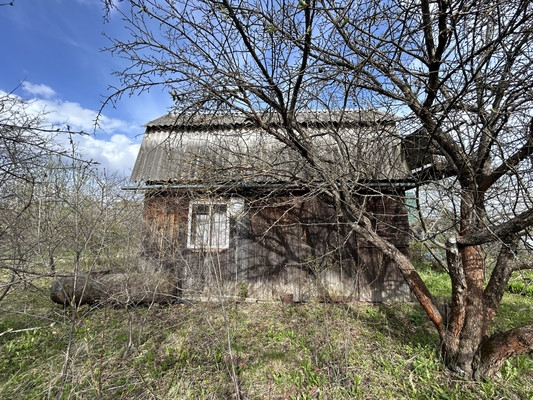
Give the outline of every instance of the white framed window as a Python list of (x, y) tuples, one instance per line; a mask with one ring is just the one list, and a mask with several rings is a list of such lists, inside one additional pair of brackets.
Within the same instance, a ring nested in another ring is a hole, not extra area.
[(229, 248), (229, 213), (228, 204), (224, 202), (195, 201), (189, 204), (187, 248), (203, 251), (217, 251)]

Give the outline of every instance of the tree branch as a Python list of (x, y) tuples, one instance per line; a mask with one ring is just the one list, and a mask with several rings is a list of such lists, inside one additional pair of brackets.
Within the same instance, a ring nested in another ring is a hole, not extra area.
[(503, 332), (498, 332), (482, 342), (477, 355), (479, 366), (476, 370), (474, 378), (480, 379), (486, 376), (492, 376), (502, 367), (506, 360), (511, 357), (523, 354), (527, 354), (533, 352), (533, 324), (528, 325), (516, 328)]
[(497, 226), (489, 227), (478, 232), (457, 237), (457, 243), (461, 246), (479, 245), (497, 240), (502, 240), (507, 237), (517, 234), (532, 225), (533, 225), (533, 209), (528, 209), (514, 218)]
[(507, 243), (502, 243), (495, 268), (492, 273), (489, 281), (484, 291), (483, 297), (485, 306), (484, 331), (484, 335), (486, 335), (489, 327), (495, 315), (506, 288), (506, 286), (512, 273), (515, 269), (515, 263), (514, 261), (515, 251), (519, 243), (517, 235)]
[(501, 163), (497, 168), (478, 185), (478, 190), (485, 191), (491, 187), (495, 182), (509, 171), (510, 171), (523, 160), (527, 157), (533, 154), (533, 118), (532, 118), (529, 125), (529, 133), (527, 141), (522, 147), (506, 160)]
[[(452, 283), (452, 288), (451, 311), (447, 316), (447, 334), (450, 335), (452, 341), (455, 343), (459, 340), (461, 331), (463, 327), (466, 316), (465, 307), (465, 302), (466, 280), (461, 258), (455, 237), (450, 237), (446, 243), (446, 253), (449, 273)], [(451, 320), (448, 318), (454, 318)]]

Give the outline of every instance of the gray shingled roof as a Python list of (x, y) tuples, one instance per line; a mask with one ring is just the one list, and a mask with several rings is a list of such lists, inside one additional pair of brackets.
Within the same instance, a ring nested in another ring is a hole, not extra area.
[[(300, 179), (318, 181), (322, 180), (319, 174), (293, 150), (262, 130), (241, 114), (208, 114), (180, 115), (167, 114), (146, 124), (146, 130), (131, 177), (133, 182), (213, 185), (230, 182), (245, 184), (270, 183), (297, 183)], [(336, 177), (348, 177), (353, 181), (367, 180), (380, 181), (408, 179), (409, 173), (401, 148), (401, 141), (397, 134), (394, 119), (389, 115), (381, 112), (364, 110), (332, 113), (328, 112), (310, 112), (298, 114), (297, 118), (309, 136), (316, 159), (321, 169)], [(261, 119), (271, 126), (277, 126), (278, 120), (270, 114), (265, 114)]]

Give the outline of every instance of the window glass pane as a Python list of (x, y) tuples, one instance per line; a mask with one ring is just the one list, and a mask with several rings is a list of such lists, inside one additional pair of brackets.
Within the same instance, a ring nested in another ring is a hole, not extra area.
[(214, 248), (227, 248), (229, 244), (228, 232), (227, 207), (226, 205), (213, 205), (212, 223), (211, 238), (211, 246)]
[(190, 212), (190, 221), (188, 242), (190, 247), (197, 249), (205, 249), (210, 250), (225, 249), (229, 247), (229, 222), (227, 212), (229, 207), (225, 204), (209, 203), (196, 203), (191, 205)]
[(194, 204), (194, 209), (196, 214), (203, 214), (208, 215), (210, 207), (209, 204)]
[(208, 247), (209, 242), (209, 238), (210, 224), (209, 214), (201, 214), (197, 213), (195, 217), (195, 222), (196, 226), (193, 233), (194, 237), (194, 245), (197, 247)]

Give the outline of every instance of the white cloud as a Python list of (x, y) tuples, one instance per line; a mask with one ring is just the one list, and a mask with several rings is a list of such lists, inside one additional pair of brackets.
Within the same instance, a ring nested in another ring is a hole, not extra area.
[(55, 96), (56, 94), (54, 90), (48, 86), (43, 84), (33, 84), (29, 82), (22, 82), (22, 88), (26, 94), (28, 94), (32, 96), (36, 96), (46, 98), (50, 98)]
[(87, 133), (92, 133), (96, 132), (101, 133), (112, 134), (118, 131), (126, 131), (132, 129), (138, 128), (138, 126), (121, 120), (108, 117), (102, 114), (98, 116), (98, 111), (86, 108), (76, 102), (65, 101), (58, 99), (45, 99), (35, 98), (30, 100), (32, 109), (36, 112), (44, 110), (46, 120), (51, 123), (61, 128), (69, 126), (72, 131), (83, 131)]
[(78, 150), (86, 158), (99, 163), (101, 168), (109, 172), (117, 172), (124, 175), (129, 175), (135, 161), (140, 145), (134, 142), (129, 138), (122, 134), (116, 134), (111, 136), (110, 140), (104, 140), (98, 139), (93, 136), (83, 136), (76, 139)]
[[(140, 133), (141, 128), (139, 124), (109, 117), (103, 114), (98, 115), (98, 111), (86, 108), (76, 102), (67, 101), (55, 98), (56, 92), (51, 88), (45, 85), (26, 82), (21, 85), (25, 93), (29, 94), (33, 97), (27, 100), (26, 112), (37, 115), (44, 113), (44, 122), (62, 130), (69, 128), (71, 132), (78, 132), (82, 131), (89, 134), (73, 137), (77, 147), (76, 151), (85, 159), (98, 162), (101, 168), (111, 173), (116, 172), (125, 175), (129, 175), (138, 152), (140, 144), (127, 135)], [(58, 144), (66, 148), (70, 147), (68, 137), (57, 137)], [(98, 117), (98, 125), (95, 124)]]

